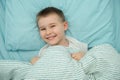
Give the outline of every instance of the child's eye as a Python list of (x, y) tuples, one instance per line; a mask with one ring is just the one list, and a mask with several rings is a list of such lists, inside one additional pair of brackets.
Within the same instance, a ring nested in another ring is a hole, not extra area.
[(55, 27), (55, 25), (52, 25), (51, 28)]
[(40, 31), (42, 31), (47, 30), (45, 28), (41, 28)]

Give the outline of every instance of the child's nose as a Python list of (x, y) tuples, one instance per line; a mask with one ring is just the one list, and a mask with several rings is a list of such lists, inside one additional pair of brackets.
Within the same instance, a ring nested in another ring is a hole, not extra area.
[(50, 28), (49, 30), (48, 28), (46, 31), (47, 34), (50, 34), (51, 32)]

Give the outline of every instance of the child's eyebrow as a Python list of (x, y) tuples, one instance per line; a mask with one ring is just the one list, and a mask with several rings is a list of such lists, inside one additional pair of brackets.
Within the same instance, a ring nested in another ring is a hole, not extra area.
[(51, 23), (48, 25), (54, 25), (56, 23)]
[(38, 28), (45, 28), (45, 26), (41, 26)]
[[(43, 28), (47, 27), (43, 25), (38, 28)], [(51, 23), (48, 25), (55, 25), (55, 23)]]

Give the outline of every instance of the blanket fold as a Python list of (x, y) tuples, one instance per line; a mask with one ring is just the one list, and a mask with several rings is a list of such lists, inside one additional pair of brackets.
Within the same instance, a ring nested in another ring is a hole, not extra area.
[(69, 49), (67, 49), (61, 46), (56, 46), (48, 48), (45, 52), (43, 56), (39, 59), (35, 65), (32, 65), (28, 63), (26, 63), (15, 61), (0, 61), (0, 80), (119, 80), (120, 78), (120, 62), (119, 64), (120, 59), (120, 55), (111, 45), (107, 44), (103, 44), (94, 47), (86, 53), (86, 55), (79, 61), (72, 59), (69, 53)]

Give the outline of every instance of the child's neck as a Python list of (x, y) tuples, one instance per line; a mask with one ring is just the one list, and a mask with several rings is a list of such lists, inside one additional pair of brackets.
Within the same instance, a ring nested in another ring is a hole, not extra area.
[(69, 46), (69, 42), (66, 38), (65, 41), (63, 44), (63, 46), (68, 47)]
[(69, 41), (65, 38), (63, 42), (61, 44), (57, 44), (59, 45), (67, 47), (69, 47)]
[[(61, 44), (55, 44), (57, 45), (66, 46), (64, 47), (69, 47), (69, 42), (66, 38)], [(51, 46), (56, 46), (54, 45), (48, 45)]]

